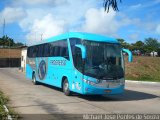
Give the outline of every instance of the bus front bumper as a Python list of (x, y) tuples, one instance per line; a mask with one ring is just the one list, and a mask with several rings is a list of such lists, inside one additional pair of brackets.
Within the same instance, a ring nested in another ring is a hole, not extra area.
[(124, 92), (124, 85), (120, 85), (114, 88), (103, 88), (90, 85), (85, 83), (84, 86), (84, 92), (83, 90), (84, 94), (88, 95), (86, 94), (91, 95), (95, 95), (93, 94), (102, 95), (107, 95), (120, 94)]

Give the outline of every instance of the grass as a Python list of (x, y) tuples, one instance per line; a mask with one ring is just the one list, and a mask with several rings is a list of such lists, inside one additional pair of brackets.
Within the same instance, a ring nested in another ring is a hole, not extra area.
[(125, 69), (126, 79), (132, 80), (145, 81), (149, 81), (160, 82), (160, 57), (149, 57), (139, 56), (135, 56), (133, 57), (133, 61), (132, 63), (128, 63), (127, 60), (127, 58), (125, 58), (125, 63), (126, 71)]
[[(13, 112), (15, 111), (6, 104), (9, 102), (9, 98), (8, 97), (4, 95), (4, 93), (0, 91), (0, 119), (4, 118), (5, 115), (5, 117), (9, 114), (13, 116), (17, 116), (17, 113), (15, 112)], [(6, 112), (3, 106), (4, 105), (6, 105), (9, 111), (9, 113)]]
[(4, 109), (3, 106), (5, 103), (6, 105), (9, 100), (8, 97), (4, 96), (4, 95), (1, 91), (0, 93), (0, 115), (6, 115), (7, 114)]

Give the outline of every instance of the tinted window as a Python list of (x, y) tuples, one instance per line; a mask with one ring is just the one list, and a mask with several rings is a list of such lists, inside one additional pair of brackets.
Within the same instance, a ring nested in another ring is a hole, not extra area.
[(38, 49), (37, 46), (33, 46), (32, 49), (31, 49), (33, 54), (32, 57), (36, 57)]
[(44, 45), (44, 57), (49, 57), (50, 55), (50, 45), (51, 44), (47, 43), (45, 44)]
[(27, 52), (27, 56), (31, 58), (36, 57), (40, 54), (38, 54), (39, 52), (39, 46), (38, 45), (34, 46), (28, 47)]
[(68, 50), (67, 40), (61, 40), (59, 41), (58, 41), (50, 43), (51, 47), (50, 48), (50, 56), (56, 56), (59, 57), (57, 56), (66, 57), (64, 58), (69, 59), (69, 55)]
[(28, 47), (27, 50), (27, 57), (31, 57), (30, 54), (30, 47)]
[(55, 46), (55, 44), (53, 43), (49, 43), (50, 47), (49, 46), (50, 52), (49, 56), (54, 56)]
[(54, 55), (55, 56), (60, 56), (60, 46), (55, 46)]
[[(72, 54), (74, 65), (79, 71), (83, 70), (80, 68), (80, 65), (82, 62), (81, 58), (83, 58), (79, 56), (81, 56), (81, 52), (80, 51), (75, 45), (77, 44), (81, 44), (81, 39), (77, 38), (70, 38), (70, 42)], [(77, 63), (78, 61), (79, 63), (80, 64)]]
[(77, 44), (81, 44), (81, 39), (77, 38), (70, 38), (70, 42), (72, 53), (72, 55), (75, 55), (75, 45)]
[(68, 50), (67, 41), (61, 41), (59, 42), (60, 48), (60, 56), (67, 58), (69, 58)]
[(69, 59), (69, 53), (68, 49), (67, 40), (62, 40), (58, 41), (49, 43), (42, 44), (34, 46), (28, 47), (27, 54), (28, 57), (52, 57), (57, 56), (66, 57), (64, 58)]
[(77, 47), (75, 47), (75, 54), (73, 56), (73, 60), (75, 68), (77, 68), (77, 71), (78, 69), (81, 73), (82, 72), (83, 62), (82, 58), (81, 49)]
[(28, 47), (27, 52), (27, 57), (32, 57), (31, 52), (31, 47)]
[(37, 48), (36, 53), (37, 51), (37, 56), (35, 57), (43, 57), (43, 52), (44, 50), (43, 49), (44, 45), (42, 44), (43, 45), (39, 45), (35, 48)]

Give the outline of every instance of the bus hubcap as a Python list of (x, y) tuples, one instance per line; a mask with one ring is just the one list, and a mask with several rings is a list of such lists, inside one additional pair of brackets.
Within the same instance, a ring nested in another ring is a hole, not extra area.
[(67, 91), (68, 91), (68, 83), (66, 82), (64, 86), (64, 90)]
[(34, 84), (36, 81), (35, 76), (33, 79)]

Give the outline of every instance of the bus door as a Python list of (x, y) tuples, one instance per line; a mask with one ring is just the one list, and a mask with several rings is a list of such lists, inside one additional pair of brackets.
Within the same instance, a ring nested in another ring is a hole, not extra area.
[(76, 52), (73, 54), (73, 62), (75, 69), (75, 73), (73, 74), (75, 74), (74, 78), (75, 76), (74, 81), (75, 79), (74, 83), (75, 87), (75, 91), (80, 93), (84, 92), (82, 91), (83, 89), (83, 84), (82, 80), (84, 76), (82, 73), (83, 73), (84, 67), (82, 57), (81, 49), (77, 47), (76, 46), (74, 51)]

